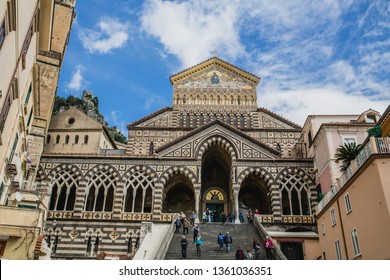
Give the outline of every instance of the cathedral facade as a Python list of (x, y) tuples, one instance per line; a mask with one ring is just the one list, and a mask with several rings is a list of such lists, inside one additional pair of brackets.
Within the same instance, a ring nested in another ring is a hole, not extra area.
[(106, 128), (74, 107), (53, 117), (36, 179), (38, 183), (46, 185), (50, 199), (45, 235), (52, 248), (52, 256), (59, 258), (94, 258), (102, 253), (126, 258), (132, 256), (140, 245), (150, 224), (171, 223), (178, 212), (190, 213), (194, 211), (201, 221), (203, 212), (207, 209), (213, 210), (217, 221), (221, 213), (233, 213), (238, 221), (239, 212), (245, 213), (249, 208), (258, 210), (262, 224), (284, 232), (304, 229), (310, 231), (315, 230), (314, 214), (317, 195), (315, 185), (313, 160), (307, 158), (305, 144), (299, 142), (302, 130), (300, 126), (264, 108), (258, 108), (256, 88), (260, 82), (260, 78), (216, 57), (214, 57), (170, 77), (173, 88), (173, 104), (128, 125), (128, 145), (120, 145), (111, 139)]

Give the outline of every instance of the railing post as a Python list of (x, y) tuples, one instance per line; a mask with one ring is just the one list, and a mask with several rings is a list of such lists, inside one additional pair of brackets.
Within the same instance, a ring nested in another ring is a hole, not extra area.
[(374, 153), (378, 153), (378, 150), (377, 145), (375, 139), (375, 137), (371, 136), (370, 139), (370, 143), (373, 155)]

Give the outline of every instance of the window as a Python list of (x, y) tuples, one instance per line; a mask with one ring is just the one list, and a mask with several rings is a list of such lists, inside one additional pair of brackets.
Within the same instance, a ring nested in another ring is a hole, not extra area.
[(9, 161), (11, 164), (14, 156), (18, 141), (18, 137), (17, 133), (12, 147), (12, 149), (9, 157)]
[(29, 127), (32, 117), (33, 112), (33, 108), (31, 108), (27, 122), (27, 127)]
[(311, 215), (311, 208), (310, 199), (311, 195), (310, 193), (310, 189), (305, 180), (301, 177), (294, 174), (287, 174), (284, 178), (281, 184), (281, 189), (282, 215)]
[(32, 90), (32, 83), (31, 82), (28, 90), (28, 91), (26, 95), (25, 104), (27, 104), (29, 100)]
[(69, 135), (66, 135), (65, 140), (65, 144), (68, 144), (69, 142)]
[(376, 123), (376, 120), (375, 115), (367, 115), (366, 118), (366, 122), (369, 123)]
[(325, 226), (323, 222), (322, 225), (322, 234), (325, 235), (326, 231), (325, 230)]
[(4, 188), (4, 184), (5, 183), (1, 182), (0, 187), (0, 199), (2, 194)]
[(5, 39), (6, 34), (5, 29), (5, 18), (4, 18), (0, 25), (0, 50), (1, 48), (3, 43)]
[(56, 143), (57, 145), (60, 141), (60, 135), (57, 135), (56, 138)]
[(74, 144), (78, 144), (79, 138), (79, 137), (80, 136), (76, 135), (74, 140)]
[(331, 208), (330, 212), (331, 218), (331, 222), (332, 226), (336, 225), (335, 211), (334, 208)]
[(84, 140), (84, 144), (88, 144), (88, 139), (89, 139), (88, 135), (85, 135)]
[(346, 209), (347, 214), (351, 212), (352, 211), (352, 207), (351, 206), (349, 193), (347, 193), (344, 197), (344, 198)]
[(50, 134), (48, 135), (47, 136), (46, 144), (49, 144), (51, 140), (51, 135)]
[(351, 231), (351, 235), (354, 251), (355, 257), (361, 254), (358, 240), (357, 231), (358, 230), (354, 229)]
[(342, 257), (340, 244), (339, 240), (336, 240), (335, 243), (336, 252), (337, 260), (342, 260)]
[(342, 134), (340, 135), (342, 140), (343, 146), (344, 144), (357, 143), (357, 138), (355, 134)]

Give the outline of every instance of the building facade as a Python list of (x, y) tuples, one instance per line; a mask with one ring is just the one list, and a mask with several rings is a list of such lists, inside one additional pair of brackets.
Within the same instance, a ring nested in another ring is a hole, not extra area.
[[(272, 227), (273, 232), (286, 232), (281, 243), (286, 242), (285, 251), (294, 241), (294, 233), (305, 231), (315, 233), (314, 211), (316, 204), (316, 197), (313, 161), (301, 153), (300, 146), (301, 127), (266, 109), (258, 107), (256, 88), (260, 78), (218, 58), (214, 57), (170, 77), (173, 88), (173, 104), (128, 125), (128, 144), (117, 149), (109, 140), (101, 140), (107, 137), (103, 128), (75, 109), (70, 109), (53, 118), (38, 171), (37, 182), (48, 184), (51, 194), (48, 218), (45, 234), (53, 250), (53, 256), (59, 258), (96, 258), (101, 253), (127, 258), (135, 254), (150, 224), (171, 223), (176, 212), (195, 212), (200, 219), (207, 208), (215, 211), (217, 220), (220, 213), (234, 213), (236, 218), (249, 208), (258, 210), (263, 225)], [(303, 258), (305, 247), (301, 238), (296, 251), (296, 258)], [(93, 147), (79, 143), (86, 137), (94, 143)]]
[(390, 179), (388, 175), (390, 171), (390, 138), (389, 132), (390, 108), (389, 106), (377, 123), (377, 127), (381, 127), (382, 135), (372, 136), (362, 143), (364, 148), (347, 169), (337, 180), (335, 185), (317, 205), (317, 220), (319, 239), (322, 259), (345, 259), (379, 260), (390, 259), (390, 243), (388, 237), (390, 230)]
[[(48, 190), (43, 186), (34, 184), (35, 178), (43, 148), (45, 136), (48, 130), (61, 67), (68, 41), (69, 34), (74, 15), (74, 1), (34, 0), (2, 0), (0, 4), (0, 132), (0, 225), (1, 256), (5, 258), (28, 259), (33, 258), (33, 253), (38, 234), (42, 234), (43, 222), (46, 213), (43, 205), (48, 204), (45, 194)], [(24, 218), (17, 220), (5, 218), (9, 215)], [(18, 207), (25, 215), (17, 214)], [(26, 208), (31, 210), (29, 213)]]

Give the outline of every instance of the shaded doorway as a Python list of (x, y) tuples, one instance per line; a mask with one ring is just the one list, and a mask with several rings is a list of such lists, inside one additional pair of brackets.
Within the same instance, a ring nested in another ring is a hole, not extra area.
[(183, 212), (187, 214), (192, 212), (195, 208), (195, 198), (192, 184), (191, 183), (188, 178), (181, 174), (177, 174), (168, 181), (164, 188), (163, 205), (162, 212), (166, 213), (170, 211), (174, 213), (178, 213)]
[[(230, 156), (226, 150), (219, 146), (215, 145), (207, 150), (202, 158), (201, 181), (201, 187), (202, 207), (201, 211), (206, 211), (207, 208), (214, 207), (218, 214), (215, 216), (220, 220), (220, 214), (223, 212), (227, 213), (233, 210), (230, 204), (231, 174), (231, 161)], [(210, 207), (206, 206), (210, 204)]]
[(239, 204), (240, 208), (248, 209), (249, 208), (253, 210), (258, 209), (260, 214), (271, 214), (271, 198), (267, 184), (259, 177), (253, 174), (246, 178), (243, 182), (240, 189), (239, 196)]
[(288, 260), (304, 260), (302, 242), (291, 242), (285, 241), (287, 242), (280, 242), (280, 246), (281, 250)]

